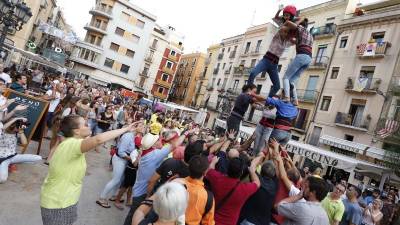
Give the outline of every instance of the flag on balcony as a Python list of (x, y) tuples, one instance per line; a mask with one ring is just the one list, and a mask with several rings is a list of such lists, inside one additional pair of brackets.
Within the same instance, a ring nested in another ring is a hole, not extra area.
[(386, 120), (385, 125), (386, 126), (377, 132), (377, 133), (381, 138), (385, 138), (389, 136), (393, 133), (397, 131), (399, 129), (399, 125), (400, 125), (398, 121), (392, 120)]
[(353, 89), (354, 91), (361, 92), (365, 89), (368, 83), (368, 77), (360, 77), (356, 79), (355, 80), (355, 81)]
[(357, 46), (357, 50), (355, 51), (357, 51), (357, 55), (362, 55), (360, 56), (364, 55), (365, 49), (366, 51), (367, 43), (362, 43), (364, 44), (361, 44)]

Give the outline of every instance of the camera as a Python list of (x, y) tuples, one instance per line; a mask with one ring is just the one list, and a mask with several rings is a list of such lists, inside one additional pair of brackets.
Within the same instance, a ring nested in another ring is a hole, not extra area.
[(21, 129), (22, 126), (28, 127), (30, 124), (29, 122), (25, 122), (21, 119), (19, 120), (18, 120), (15, 122), (16, 126), (17, 129)]

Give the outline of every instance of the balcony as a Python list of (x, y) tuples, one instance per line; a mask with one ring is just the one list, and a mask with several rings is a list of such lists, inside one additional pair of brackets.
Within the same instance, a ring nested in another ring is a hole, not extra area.
[(218, 56), (218, 60), (222, 60), (224, 56), (224, 53), (220, 53)]
[(375, 42), (371, 43), (365, 43), (359, 44), (356, 48), (356, 55), (360, 57), (361, 58), (380, 58), (385, 57), (387, 49), (390, 47), (391, 47), (391, 43), (387, 42), (382, 42), (378, 43)]
[(251, 67), (246, 67), (240, 66), (238, 67), (234, 67), (234, 71), (233, 73), (235, 77), (235, 75), (238, 76), (236, 75), (245, 76), (249, 76), (252, 69)]
[(371, 78), (349, 77), (346, 84), (345, 89), (347, 92), (354, 93), (374, 94), (376, 94), (379, 90), (381, 82), (381, 79), (377, 78)]
[(336, 33), (336, 29), (337, 25), (336, 24), (332, 24), (332, 25), (318, 27), (312, 28), (311, 33), (314, 37), (314, 39), (320, 39), (333, 37)]
[(317, 57), (313, 57), (308, 69), (323, 70), (325, 70), (327, 68), (329, 61), (329, 57), (325, 56), (321, 56)]
[(364, 132), (367, 132), (371, 121), (371, 119), (369, 115), (366, 117), (358, 116), (351, 114), (340, 112), (338, 112), (335, 119), (335, 125), (338, 126), (342, 127), (356, 130)]
[(96, 62), (92, 62), (88, 60), (75, 56), (72, 56), (71, 55), (70, 60), (80, 64), (82, 64), (92, 68), (98, 69), (99, 66), (98, 66)]
[(399, 118), (392, 119), (386, 118), (380, 118), (378, 122), (376, 127), (376, 131), (377, 137), (384, 141), (385, 142), (396, 143), (400, 143), (400, 132), (399, 125), (400, 121)]
[(260, 52), (261, 47), (259, 47), (257, 48), (249, 53), (251, 54), (249, 55), (256, 56), (257, 56), (261, 54), (261, 50)]
[(209, 85), (209, 87), (208, 85), (206, 89), (209, 91), (213, 91), (214, 90), (214, 86), (213, 85)]
[(229, 57), (230, 59), (235, 58), (236, 54), (236, 51), (232, 51), (232, 53), (231, 51)]
[(84, 28), (89, 31), (95, 31), (95, 32), (103, 34), (103, 35), (107, 35), (106, 28), (107, 30), (107, 24), (104, 23), (100, 24), (91, 23), (87, 23)]
[(140, 75), (140, 76), (148, 78), (149, 77), (148, 72), (148, 70), (144, 70), (138, 74)]
[(153, 57), (151, 54), (149, 57), (148, 55), (145, 59), (146, 62), (151, 63), (153, 62)]
[(211, 61), (211, 58), (207, 58), (205, 61), (205, 65), (209, 65)]
[(240, 57), (246, 57), (250, 55), (250, 51), (248, 50), (246, 51), (244, 51), (241, 55), (240, 53)]
[(155, 50), (156, 52), (157, 48), (157, 44), (152, 44), (150, 47), (150, 49)]
[(174, 75), (174, 70), (173, 72), (172, 68), (164, 67), (162, 70), (163, 72), (169, 74), (170, 75)]
[(226, 69), (228, 70), (225, 70), (224, 74), (227, 75), (229, 75), (231, 71), (231, 69)]
[(104, 7), (100, 5), (98, 5), (96, 6), (89, 11), (90, 14), (95, 15), (100, 15), (109, 19), (113, 18), (112, 17), (112, 8)]
[(174, 56), (170, 54), (169, 53), (168, 58), (169, 60), (175, 62), (177, 62), (177, 56), (176, 55)]
[(161, 99), (166, 99), (167, 97), (168, 96), (161, 93), (157, 92), (154, 92), (152, 93), (154, 97)]
[(308, 122), (307, 120), (296, 120), (294, 123), (293, 129), (298, 132), (303, 133), (305, 132)]
[(400, 77), (393, 77), (392, 82), (391, 89), (392, 93), (396, 96), (400, 96)]
[(213, 72), (214, 75), (218, 74), (219, 70), (219, 68), (215, 68)]
[(319, 92), (315, 90), (303, 90), (299, 89), (301, 90), (297, 90), (298, 101), (300, 102), (307, 103), (316, 103), (317, 100), (319, 95)]
[(163, 81), (163, 80), (159, 78), (159, 79), (156, 80), (156, 83), (161, 86), (167, 88), (171, 88), (172, 84), (167, 81)]

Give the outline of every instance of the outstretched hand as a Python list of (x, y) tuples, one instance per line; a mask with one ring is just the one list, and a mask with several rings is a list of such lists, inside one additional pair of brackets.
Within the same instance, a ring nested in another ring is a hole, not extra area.
[(235, 139), (236, 135), (237, 132), (234, 130), (232, 129), (227, 133), (228, 139), (233, 140)]

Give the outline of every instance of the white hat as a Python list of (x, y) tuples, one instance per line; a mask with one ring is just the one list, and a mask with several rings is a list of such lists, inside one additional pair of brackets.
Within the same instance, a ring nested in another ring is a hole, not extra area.
[(59, 80), (53, 80), (54, 85), (55, 84), (59, 84), (60, 83)]
[(149, 149), (158, 141), (159, 137), (159, 135), (156, 135), (149, 133), (144, 136), (143, 137), (141, 141), (141, 149), (145, 150)]

